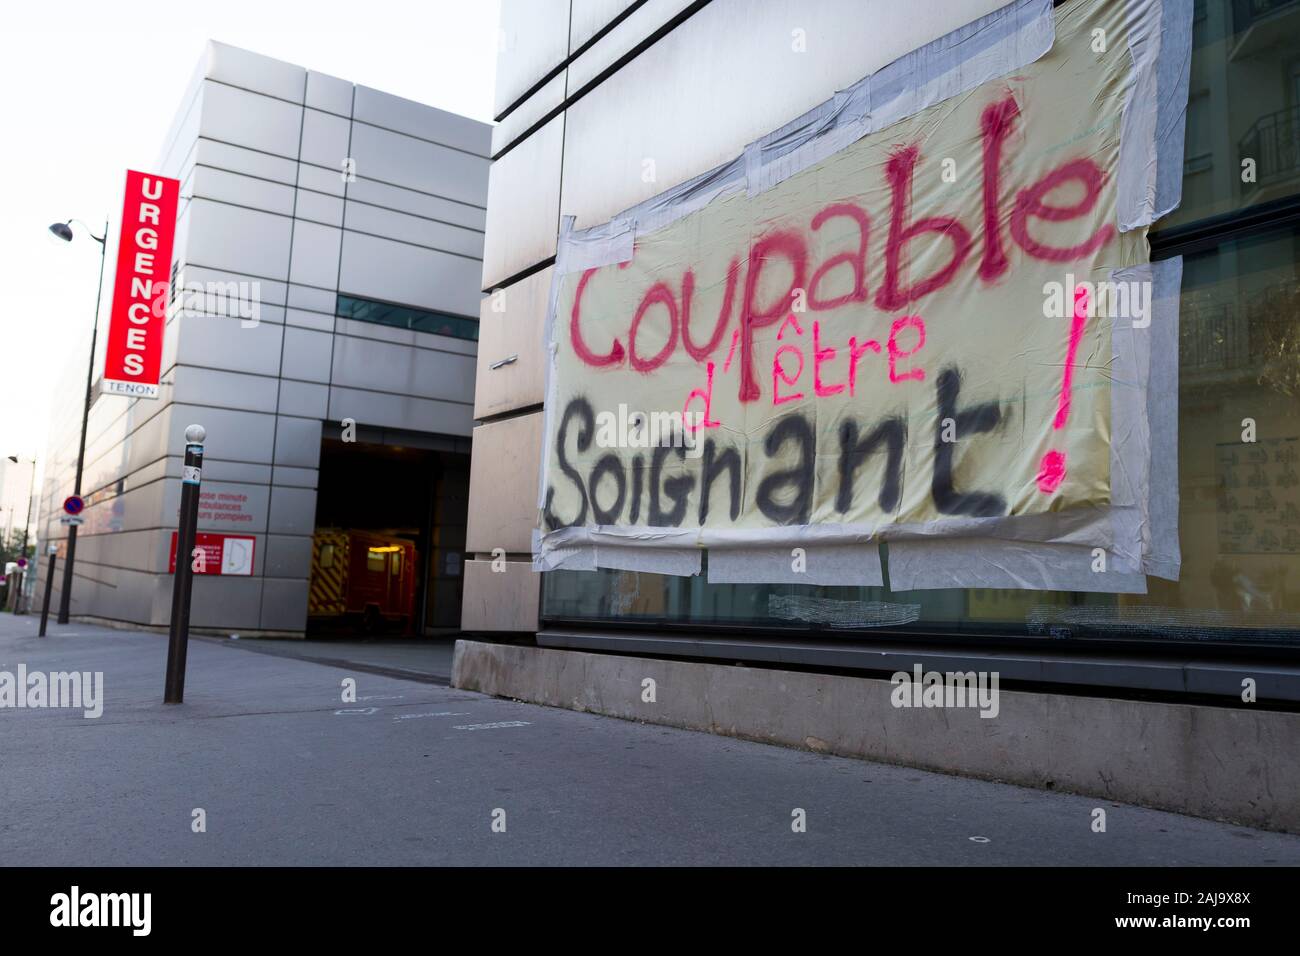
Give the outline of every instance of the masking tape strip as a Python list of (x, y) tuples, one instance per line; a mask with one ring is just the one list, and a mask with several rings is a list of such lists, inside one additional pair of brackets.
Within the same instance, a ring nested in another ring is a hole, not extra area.
[[(1151, 358), (1149, 327), (1149, 315), (1135, 318), (1135, 304), (1143, 303), (1151, 288), (1151, 271), (1148, 263), (1109, 274), (1111, 293), (1103, 299), (1099, 290), (1094, 289), (1094, 306), (1117, 313), (1112, 320), (1110, 374), (1110, 497), (1109, 518), (1112, 530), (1113, 570), (1134, 573), (1140, 572), (1147, 515), (1147, 497), (1149, 493), (1150, 431), (1147, 416), (1148, 383)], [(1118, 298), (1119, 289), (1125, 292), (1123, 299)]]
[(696, 549), (648, 549), (638, 547), (634, 544), (602, 544), (594, 547), (594, 561), (597, 567), (611, 569), (681, 576), (699, 575), (701, 568), (702, 552)]
[(872, 601), (856, 601), (797, 594), (770, 594), (768, 598), (768, 614), (775, 619), (830, 625), (833, 628), (897, 627), (917, 621), (920, 617), (921, 605)]
[(781, 583), (834, 586), (883, 586), (883, 575), (878, 546), (874, 544), (786, 548), (768, 548), (737, 550), (711, 549), (708, 553), (708, 580), (710, 584), (772, 584)]
[(1191, 60), (1193, 0), (1127, 0), (1126, 21), (1129, 49), (1134, 65), (1121, 120), (1121, 136), (1117, 189), (1117, 215), (1121, 232), (1150, 225), (1178, 206), (1181, 200), (1185, 127)]
[(574, 217), (566, 217), (567, 231), (562, 232), (557, 245), (555, 276), (628, 261), (632, 259), (636, 228), (636, 220), (626, 217), (616, 218), (600, 225), (577, 232), (571, 231)]
[(902, 541), (891, 543), (889, 550), (889, 583), (892, 592), (949, 588), (984, 588), (1146, 594), (1145, 575), (1119, 572), (1111, 568), (1111, 555), (1084, 547), (970, 538), (939, 541)]
[(1146, 573), (1174, 581), (1179, 579), (1181, 563), (1179, 528), (1180, 493), (1178, 476), (1179, 378), (1180, 305), (1183, 263), (1182, 256), (1151, 263), (1153, 287), (1150, 334), (1152, 361), (1147, 393), (1147, 415), (1150, 425), (1150, 463), (1148, 509), (1149, 532), (1143, 562)]

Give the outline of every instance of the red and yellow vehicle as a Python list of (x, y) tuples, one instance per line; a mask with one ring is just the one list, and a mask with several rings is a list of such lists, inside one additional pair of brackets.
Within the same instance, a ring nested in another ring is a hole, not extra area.
[(406, 633), (413, 623), (416, 551), (414, 542), (367, 531), (332, 528), (317, 529), (313, 537), (313, 556), (309, 595), (308, 615), (316, 623), (356, 624), (367, 633), (377, 633), (397, 625)]

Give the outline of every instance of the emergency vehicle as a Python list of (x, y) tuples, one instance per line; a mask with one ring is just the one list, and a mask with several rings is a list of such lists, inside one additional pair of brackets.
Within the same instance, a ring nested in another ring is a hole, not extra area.
[(350, 529), (318, 528), (313, 537), (313, 552), (308, 611), (310, 622), (318, 624), (354, 625), (371, 634), (399, 627), (404, 633), (412, 630), (415, 592), (416, 549), (413, 542), (373, 532)]

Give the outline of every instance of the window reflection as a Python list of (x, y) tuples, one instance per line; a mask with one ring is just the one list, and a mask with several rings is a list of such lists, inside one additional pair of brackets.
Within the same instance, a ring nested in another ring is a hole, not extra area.
[[(1146, 596), (979, 589), (896, 593), (884, 588), (708, 584), (704, 576), (684, 578), (622, 571), (550, 572), (544, 576), (543, 618), (859, 632), (870, 627), (901, 631), (1057, 637), (1123, 637), (1138, 640), (1219, 640), (1292, 644), (1300, 642), (1300, 228), (1282, 225), (1185, 256), (1180, 318), (1179, 453), (1181, 576), (1176, 583), (1149, 576)], [(1182, 206), (1152, 233), (1155, 246), (1168, 229), (1300, 195), (1300, 0), (1198, 0), (1195, 7)]]
[(478, 339), (479, 320), (465, 317), (340, 294), (337, 299), (336, 316), (343, 318), (474, 341)]
[[(1126, 635), (1136, 638), (1300, 640), (1300, 231), (1290, 227), (1185, 258), (1180, 324), (1179, 454), (1182, 573), (1178, 583), (1150, 577), (1147, 596), (981, 589), (893, 592), (885, 588), (816, 587), (797, 585), (710, 585), (703, 579), (614, 571), (548, 573), (545, 578), (545, 617), (860, 629), (867, 620), (877, 626), (923, 630), (937, 626), (959, 633), (998, 632), (1047, 637)], [(1254, 422), (1254, 442), (1242, 442), (1246, 421)]]
[(1300, 0), (1208, 0), (1195, 4), (1182, 206), (1159, 224), (1167, 228), (1300, 194), (1300, 40)]

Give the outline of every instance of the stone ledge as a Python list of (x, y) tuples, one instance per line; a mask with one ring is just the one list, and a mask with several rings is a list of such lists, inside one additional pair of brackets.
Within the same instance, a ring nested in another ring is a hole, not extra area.
[[(1300, 832), (1300, 760), (1300, 713), (1001, 690), (997, 717), (983, 719), (976, 708), (895, 709), (889, 698), (894, 688), (888, 680), (705, 663), (663, 660), (458, 640), (453, 659), (452, 686), (496, 696), (834, 754), (1040, 788), (1061, 790), (1272, 830)], [(642, 701), (642, 680), (655, 680), (656, 702)]]

